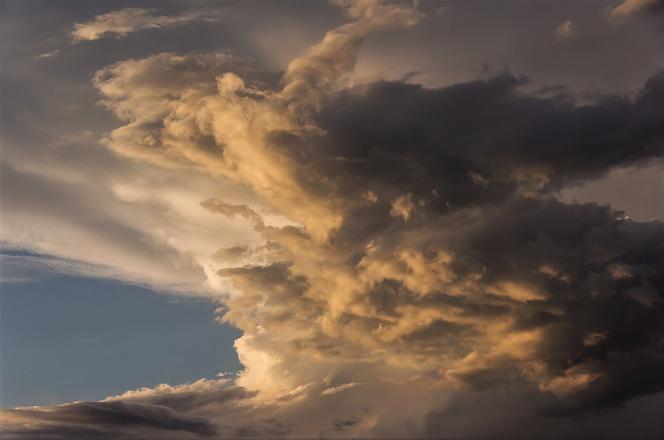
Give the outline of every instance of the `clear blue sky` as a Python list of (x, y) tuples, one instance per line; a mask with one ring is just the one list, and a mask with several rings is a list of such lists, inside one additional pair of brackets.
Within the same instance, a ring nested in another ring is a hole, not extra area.
[(176, 298), (139, 287), (112, 281), (57, 275), (36, 281), (3, 283), (0, 288), (0, 393), (3, 407), (49, 404), (74, 400), (97, 399), (130, 389), (162, 383), (184, 383), (204, 377), (213, 377), (221, 371), (238, 371), (239, 365), (232, 343), (240, 334), (235, 329), (214, 322), (214, 304), (204, 300)]

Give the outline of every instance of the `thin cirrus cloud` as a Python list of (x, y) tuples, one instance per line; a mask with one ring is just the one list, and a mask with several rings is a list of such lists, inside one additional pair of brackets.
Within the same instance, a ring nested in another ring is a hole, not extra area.
[(195, 22), (208, 21), (215, 21), (219, 19), (219, 14), (210, 12), (189, 12), (178, 15), (156, 15), (155, 10), (140, 8), (127, 8), (95, 16), (92, 20), (75, 24), (70, 35), (73, 42), (92, 41), (107, 37), (123, 37), (131, 33), (146, 29), (170, 28), (187, 25)]
[[(327, 32), (320, 41), (289, 62), (279, 80), (228, 52), (162, 53), (120, 61), (96, 71), (92, 80), (104, 106), (122, 123), (101, 141), (115, 155), (157, 175), (200, 173), (208, 185), (220, 184), (217, 193), (187, 185), (184, 205), (154, 207), (167, 218), (157, 229), (174, 236), (160, 241), (150, 228), (129, 222), (123, 209), (108, 210), (122, 224), (117, 237), (150, 244), (144, 263), (165, 254), (152, 268), (155, 284), (174, 281), (159, 270), (172, 267), (196, 274), (212, 295), (227, 287), (217, 318), (244, 332), (234, 345), (244, 369), (234, 380), (224, 377), (129, 391), (103, 400), (39, 408), (18, 408), (2, 412), (3, 421), (15, 438), (88, 436), (111, 437), (176, 432), (178, 437), (476, 437), (496, 435), (586, 435), (630, 433), (632, 426), (624, 422), (620, 430), (601, 414), (617, 410), (616, 420), (633, 420), (662, 400), (663, 276), (664, 226), (660, 221), (638, 222), (605, 205), (561, 201), (555, 197), (561, 191), (624, 167), (655, 163), (664, 157), (664, 121), (659, 107), (664, 98), (664, 74), (653, 72), (632, 95), (597, 94), (591, 99), (568, 92), (548, 94), (533, 89), (527, 77), (505, 71), (435, 88), (398, 80), (355, 83), (352, 76), (364, 41), (381, 32), (415, 32), (428, 18), (414, 5), (362, 1), (339, 2), (348, 20)], [(125, 203), (156, 200), (139, 179), (115, 187), (113, 194)], [(213, 221), (241, 223), (252, 235), (251, 243), (223, 241)], [(245, 189), (249, 197), (222, 191), (220, 182)], [(80, 227), (97, 226), (101, 220), (94, 217)], [(271, 214), (289, 221), (268, 221)]]

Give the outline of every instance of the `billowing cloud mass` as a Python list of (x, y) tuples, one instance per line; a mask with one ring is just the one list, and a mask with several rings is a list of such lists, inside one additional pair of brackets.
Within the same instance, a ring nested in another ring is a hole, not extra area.
[[(4, 412), (9, 438), (29, 438), (47, 433), (54, 438), (153, 435), (156, 429), (190, 436), (249, 437), (386, 437), (592, 433), (584, 422), (664, 390), (664, 225), (661, 221), (637, 222), (605, 205), (561, 202), (554, 196), (567, 186), (603, 176), (613, 168), (657, 162), (664, 154), (664, 74), (656, 73), (633, 95), (580, 96), (532, 89), (527, 78), (506, 71), (480, 79), (434, 89), (395, 80), (354, 84), (350, 80), (361, 43), (372, 33), (391, 28), (407, 29), (426, 19), (413, 5), (339, 1), (350, 21), (326, 33), (322, 40), (290, 63), (281, 77), (254, 70), (249, 61), (227, 53), (160, 54), (118, 62), (98, 71), (92, 80), (106, 106), (123, 124), (104, 139), (105, 146), (127, 158), (176, 173), (194, 170), (248, 189), (248, 202), (201, 196), (197, 205), (213, 218), (246, 222), (256, 236), (252, 242), (218, 249), (205, 272), (212, 286), (231, 284), (230, 294), (220, 297), (219, 319), (243, 330), (235, 346), (245, 369), (233, 380), (226, 378), (132, 391), (97, 402), (81, 402), (42, 408), (18, 408)], [(468, 425), (469, 407), (496, 412), (483, 431)], [(485, 409), (487, 401), (501, 402), (524, 419), (510, 420), (499, 408)], [(515, 425), (491, 426), (499, 418)]]
[(180, 15), (167, 16), (163, 15), (156, 15), (155, 11), (142, 8), (127, 8), (95, 16), (92, 20), (75, 24), (71, 33), (71, 37), (74, 42), (92, 41), (109, 36), (122, 37), (140, 30), (153, 28), (168, 28), (185, 25), (199, 21), (217, 20), (219, 17), (209, 13), (184, 13)]

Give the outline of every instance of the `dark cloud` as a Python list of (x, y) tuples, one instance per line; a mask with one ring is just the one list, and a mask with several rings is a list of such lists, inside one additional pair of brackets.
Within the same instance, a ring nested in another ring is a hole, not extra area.
[[(589, 385), (571, 393), (564, 399), (570, 413), (620, 405), (637, 395), (661, 392), (664, 382), (656, 372), (662, 368), (664, 326), (660, 318), (664, 312), (664, 278), (661, 269), (664, 259), (664, 225), (659, 222), (640, 223), (620, 219), (618, 213), (596, 205), (570, 205), (552, 201), (534, 201), (530, 200), (511, 205), (501, 213), (490, 211), (484, 224), (463, 237), (463, 245), (469, 252), (455, 273), (465, 273), (470, 265), (481, 265), (486, 268), (483, 279), (492, 280), (517, 279), (546, 293), (545, 297), (523, 307), (512, 305), (515, 328), (541, 328), (543, 332), (536, 351), (536, 358), (545, 366), (553, 377), (567, 378), (570, 374), (582, 374), (590, 380)], [(590, 335), (601, 335), (595, 341)]]
[[(580, 103), (574, 95), (541, 96), (524, 90), (525, 80), (507, 73), (488, 79), (436, 89), (398, 82), (380, 82), (342, 92), (324, 106), (316, 120), (325, 133), (279, 151), (313, 172), (305, 183), (323, 181), (345, 201), (343, 221), (322, 246), (305, 234), (280, 241), (294, 263), (221, 270), (245, 294), (230, 301), (226, 319), (248, 332), (254, 332), (256, 323), (277, 332), (285, 346), (330, 356), (370, 359), (386, 352), (434, 367), (442, 362), (441, 376), (479, 391), (526, 378), (544, 393), (553, 393), (558, 399), (541, 411), (551, 415), (581, 415), (621, 406), (635, 397), (661, 392), (664, 383), (657, 372), (664, 354), (663, 300), (664, 226), (661, 222), (636, 223), (608, 206), (559, 202), (550, 194), (571, 183), (600, 176), (614, 168), (659, 159), (664, 152), (664, 121), (657, 104), (664, 99), (664, 74), (654, 75), (635, 96), (602, 96), (590, 103)], [(244, 207), (207, 201), (208, 208), (229, 215), (254, 216)], [(353, 297), (342, 313), (331, 311), (333, 300), (327, 289)], [(340, 279), (355, 277), (361, 282), (331, 288), (326, 271)], [(317, 251), (328, 259), (313, 271), (310, 265)], [(335, 331), (306, 324), (334, 321)], [(250, 323), (245, 317), (258, 302), (262, 307)], [(318, 152), (307, 145), (322, 145)]]
[[(451, 353), (460, 358), (477, 349), (481, 339), (476, 337), (482, 322), (505, 319), (512, 323), (509, 333), (534, 332), (537, 336), (529, 354), (512, 355), (450, 373), (452, 377), (474, 388), (483, 389), (517, 380), (521, 375), (520, 370), (531, 361), (537, 364), (540, 390), (554, 392), (561, 400), (542, 411), (552, 415), (576, 415), (617, 407), (638, 396), (661, 392), (664, 382), (660, 374), (664, 352), (664, 328), (661, 317), (664, 312), (664, 273), (664, 225), (657, 221), (642, 223), (623, 218), (619, 212), (594, 204), (566, 204), (553, 199), (538, 199), (515, 197), (501, 205), (487, 204), (444, 215), (429, 211), (411, 225), (392, 226), (365, 240), (379, 239), (377, 246), (388, 249), (385, 258), (394, 258), (394, 242), (418, 246), (406, 238), (415, 229), (425, 237), (420, 250), (427, 264), (436, 265), (436, 249), (444, 249), (455, 257), (448, 265), (455, 281), (474, 279), (473, 283), (465, 285), (462, 297), (445, 289), (457, 289), (454, 281), (423, 296), (415, 293), (402, 273), (392, 270), (360, 299), (372, 316), (384, 316), (407, 321), (410, 308), (433, 310), (454, 310), (454, 315), (481, 318), (471, 325), (434, 320), (402, 337), (407, 346), (400, 349), (421, 356), (444, 357)], [(383, 326), (393, 326), (395, 321), (381, 321)], [(422, 275), (417, 281), (426, 282)]]
[(664, 426), (658, 413), (664, 394), (659, 394), (637, 399), (631, 402), (625, 407), (618, 410), (607, 410), (592, 417), (574, 417), (570, 418), (550, 417), (543, 414), (543, 409), (555, 404), (555, 399), (552, 395), (542, 393), (532, 387), (514, 382), (514, 383), (483, 390), (468, 391), (452, 399), (428, 415), (426, 423), (426, 437), (439, 438), (443, 432), (449, 438), (582, 438), (659, 438)]
[(604, 96), (589, 104), (578, 104), (572, 95), (540, 97), (521, 90), (528, 81), (507, 73), (492, 78), (436, 89), (398, 82), (380, 82), (342, 93), (321, 111), (317, 121), (328, 133), (324, 140), (330, 155), (343, 162), (343, 168), (366, 186), (391, 187), (401, 192), (414, 191), (424, 194), (436, 190), (441, 200), (456, 205), (499, 199), (512, 193), (518, 185), (531, 192), (554, 189), (572, 181), (598, 177), (612, 168), (660, 157), (664, 154), (664, 121), (657, 107), (664, 98), (664, 74), (651, 77), (635, 97)]
[(30, 439), (47, 439), (58, 440), (75, 439), (80, 438), (94, 440), (119, 439), (136, 439), (134, 435), (122, 429), (109, 429), (99, 428), (83, 425), (72, 425), (46, 424), (44, 425), (18, 427), (16, 426), (8, 427), (3, 427), (3, 438), (15, 440)]
[[(406, 320), (406, 306), (421, 309), (455, 307), (455, 315), (508, 318), (513, 332), (538, 334), (527, 358), (537, 363), (539, 390), (556, 394), (560, 399), (541, 411), (551, 415), (577, 415), (617, 407), (638, 396), (661, 392), (664, 383), (655, 372), (662, 368), (664, 328), (661, 324), (664, 252), (664, 227), (660, 222), (636, 223), (606, 206), (560, 202), (546, 195), (578, 180), (594, 179), (613, 168), (660, 159), (664, 151), (664, 120), (657, 104), (664, 99), (664, 75), (654, 75), (634, 97), (603, 96), (591, 103), (579, 104), (573, 95), (537, 96), (522, 89), (526, 81), (508, 73), (496, 77), (434, 90), (398, 82), (381, 82), (342, 93), (322, 109), (317, 121), (327, 132), (322, 142), (336, 166), (327, 169), (346, 177), (341, 191), (375, 191), (377, 203), (354, 206), (330, 240), (350, 258), (349, 263), (362, 271), (378, 251), (386, 261), (394, 260), (398, 248), (415, 247), (426, 265), (437, 266), (441, 251), (454, 256), (448, 266), (454, 282), (422, 297), (408, 283), (415, 266), (395, 263), (359, 301), (374, 315)], [(478, 323), (459, 325), (439, 318), (402, 336), (408, 350), (418, 356), (444, 356), (452, 350), (460, 358), (478, 348)], [(467, 368), (449, 371), (448, 376), (481, 390), (518, 379), (525, 364), (515, 353)], [(389, 217), (391, 199), (410, 192), (418, 202), (406, 222)], [(476, 280), (464, 287), (462, 297), (447, 290), (463, 280)], [(422, 273), (411, 283), (426, 283)], [(368, 245), (377, 249), (371, 257), (365, 250)], [(382, 320), (380, 326), (394, 326), (393, 322)], [(350, 321), (367, 320), (354, 315)]]
[[(141, 403), (131, 403), (119, 401), (110, 402), (80, 402), (46, 408), (25, 408), (6, 410), (3, 415), (10, 418), (24, 419), (40, 423), (35, 429), (30, 422), (22, 427), (12, 427), (11, 438), (71, 438), (75, 437), (88, 438), (114, 438), (119, 432), (123, 432), (124, 438), (140, 437), (149, 433), (139, 431), (132, 435), (132, 429), (148, 429), (164, 431), (179, 431), (192, 433), (201, 436), (212, 436), (217, 432), (216, 427), (205, 418), (182, 414), (164, 406)], [(84, 428), (91, 425), (97, 428)]]

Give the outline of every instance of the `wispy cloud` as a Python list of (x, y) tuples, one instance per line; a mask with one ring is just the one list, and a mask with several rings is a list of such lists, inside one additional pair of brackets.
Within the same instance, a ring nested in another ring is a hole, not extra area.
[(75, 24), (70, 36), (74, 42), (91, 41), (109, 36), (122, 37), (140, 30), (153, 28), (171, 28), (185, 25), (200, 21), (215, 21), (219, 19), (219, 14), (210, 12), (189, 12), (178, 15), (156, 15), (154, 10), (139, 8), (127, 8), (95, 16), (92, 20)]
[(54, 57), (56, 55), (60, 52), (60, 49), (55, 49), (55, 50), (48, 52), (43, 53), (35, 56), (34, 59), (42, 59)]
[(115, 268), (90, 264), (85, 262), (69, 260), (52, 256), (26, 253), (22, 254), (14, 255), (2, 252), (0, 255), (0, 282), (21, 282), (42, 279), (50, 275), (57, 274), (84, 276), (99, 278), (122, 278), (122, 272)]

